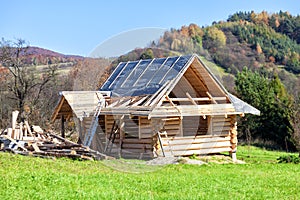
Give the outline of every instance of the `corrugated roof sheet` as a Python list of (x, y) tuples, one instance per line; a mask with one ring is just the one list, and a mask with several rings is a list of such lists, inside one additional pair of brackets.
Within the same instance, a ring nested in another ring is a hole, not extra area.
[(230, 100), (232, 103), (236, 111), (237, 112), (246, 113), (250, 113), (256, 115), (260, 115), (260, 111), (254, 107), (245, 102), (233, 95), (229, 93), (228, 94), (228, 98), (229, 96)]
[(124, 62), (119, 63), (119, 64), (111, 75), (108, 79), (103, 85), (100, 90), (103, 91), (111, 91), (113, 96), (134, 96), (154, 94), (156, 92), (168, 81), (176, 79), (179, 74), (187, 65), (191, 59), (192, 59), (193, 55), (187, 55), (185, 56), (181, 56), (162, 58), (158, 58), (145, 60)]

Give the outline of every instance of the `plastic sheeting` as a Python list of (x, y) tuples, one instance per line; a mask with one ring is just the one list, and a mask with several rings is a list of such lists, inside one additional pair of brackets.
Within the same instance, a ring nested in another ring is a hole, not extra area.
[(228, 96), (236, 111), (237, 112), (248, 113), (256, 115), (260, 115), (260, 111), (252, 106), (245, 102), (233, 95), (229, 93), (228, 92)]
[(146, 95), (153, 94), (159, 90), (167, 81), (175, 79), (179, 74), (185, 67), (193, 55), (187, 55), (185, 56), (180, 56), (164, 58), (158, 58), (145, 60), (135, 61), (121, 62), (103, 85), (100, 90), (103, 91), (112, 91), (112, 96), (133, 96)]

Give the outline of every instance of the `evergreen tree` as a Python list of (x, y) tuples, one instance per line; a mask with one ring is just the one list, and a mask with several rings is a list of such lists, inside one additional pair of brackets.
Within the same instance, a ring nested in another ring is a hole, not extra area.
[(292, 113), (292, 98), (287, 92), (277, 75), (274, 74), (271, 80), (265, 75), (262, 75), (257, 72), (252, 72), (245, 68), (242, 72), (238, 73), (236, 80), (236, 90), (240, 98), (249, 103), (261, 111), (261, 116), (247, 116), (241, 119), (241, 124), (239, 128), (242, 134), (240, 136), (245, 139), (258, 139), (265, 144), (270, 142), (283, 149), (290, 149), (294, 147), (291, 141), (291, 135), (293, 131), (291, 119)]

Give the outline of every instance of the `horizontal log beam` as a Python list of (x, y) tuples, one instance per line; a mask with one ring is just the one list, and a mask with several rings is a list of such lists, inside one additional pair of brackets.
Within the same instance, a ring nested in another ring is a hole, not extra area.
[(188, 144), (176, 144), (176, 145), (171, 142), (166, 144), (167, 143), (163, 144), (164, 148), (165, 149), (169, 149), (173, 151), (184, 150), (190, 150), (205, 149), (220, 148), (227, 147), (231, 147), (231, 145), (230, 141), (222, 141), (220, 142), (214, 142), (206, 143)]
[(175, 144), (173, 145), (180, 144), (193, 144), (208, 143), (217, 142), (230, 141), (230, 137), (228, 136), (226, 137), (218, 137), (202, 138), (180, 137), (182, 139), (179, 139), (179, 137), (170, 138), (162, 138), (162, 143), (164, 144), (169, 142), (171, 144)]
[[(189, 150), (171, 151), (166, 148), (164, 148), (165, 154), (167, 156), (182, 156), (197, 155), (201, 155), (210, 154), (214, 153), (227, 152), (231, 151), (231, 148), (227, 147), (222, 147), (224, 148), (217, 148), (207, 149)], [(158, 155), (161, 156), (162, 156), (162, 154), (160, 151), (156, 153), (160, 154)]]

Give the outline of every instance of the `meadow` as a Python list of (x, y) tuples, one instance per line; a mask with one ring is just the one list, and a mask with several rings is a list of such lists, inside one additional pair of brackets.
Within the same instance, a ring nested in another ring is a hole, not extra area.
[(28, 157), (0, 152), (0, 198), (2, 199), (299, 199), (300, 197), (300, 164), (278, 164), (276, 159), (280, 156), (288, 154), (283, 152), (271, 151), (251, 146), (239, 146), (238, 159), (244, 160), (247, 164), (220, 164), (210, 163), (203, 165), (194, 165), (182, 164), (162, 166), (153, 166), (145, 165), (140, 161), (115, 161), (111, 160), (101, 161), (84, 161), (65, 159), (47, 159), (32, 157)]

